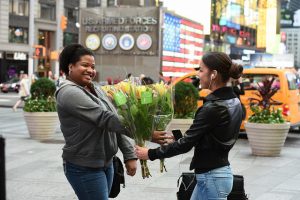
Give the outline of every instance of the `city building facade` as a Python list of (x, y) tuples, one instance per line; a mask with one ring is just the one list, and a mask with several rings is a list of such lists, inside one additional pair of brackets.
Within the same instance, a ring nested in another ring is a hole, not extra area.
[[(5, 81), (22, 73), (36, 74), (38, 76), (48, 76), (48, 72), (52, 71), (57, 77), (59, 73), (58, 68), (57, 55), (66, 44), (79, 42), (79, 30), (80, 26), (79, 19), (79, 15), (80, 9), (100, 7), (133, 6), (153, 6), (158, 4), (158, 0), (63, 0), (0, 0), (0, 82)], [(33, 22), (30, 26), (30, 19), (32, 16)]]
[[(65, 45), (71, 43), (78, 42), (78, 29), (76, 26), (76, 22), (78, 22), (79, 8), (79, 0), (65, 0), (63, 1), (57, 0), (0, 0), (0, 75), (0, 82), (5, 81), (22, 73), (34, 73), (38, 76), (47, 76), (49, 71), (58, 74), (57, 52)], [(60, 29), (61, 16), (66, 16), (68, 21), (67, 26), (64, 32)], [(33, 24), (30, 26), (30, 17), (33, 17)], [(32, 63), (29, 62), (31, 58)]]
[[(78, 42), (85, 44), (85, 39), (81, 35), (84, 28), (79, 14), (90, 10), (123, 8), (147, 8), (150, 10), (153, 8), (163, 7), (163, 1), (157, 0), (48, 0), (0, 0), (0, 83), (22, 72), (31, 74), (34, 73), (39, 76), (47, 76), (50, 70), (58, 77), (59, 71), (57, 58), (59, 53), (64, 46), (71, 43)], [(250, 57), (245, 54), (268, 51), (273, 52), (273, 43), (278, 40), (279, 29), (276, 24), (278, 16), (277, 10), (279, 5), (277, 0), (211, 0), (211, 6), (210, 33), (203, 38), (196, 38), (201, 44), (198, 48), (200, 57), (204, 51), (222, 51), (230, 54), (233, 59), (247, 59)], [(164, 24), (164, 17), (159, 16), (157, 35), (159, 39), (157, 52), (163, 54), (163, 47), (164, 27), (158, 27)], [(129, 69), (119, 71), (119, 73), (124, 74), (133, 70), (138, 72), (150, 69), (147, 66), (142, 69)], [(297, 1), (289, 0), (289, 5), (296, 9), (298, 4)], [(160, 67), (159, 72), (164, 67), (163, 62), (150, 64)], [(139, 63), (135, 58), (135, 65), (146, 66), (142, 63)], [(122, 11), (114, 14), (122, 18)], [(175, 10), (173, 18), (177, 19)], [(100, 66), (103, 60), (99, 60)]]
[(294, 61), (295, 67), (299, 69), (300, 67), (300, 2), (296, 0), (281, 0), (281, 18), (280, 22), (281, 30), (281, 45), (285, 53), (293, 54), (294, 56)]
[(284, 40), (282, 42), (285, 44), (286, 48), (286, 53), (295, 55), (294, 56), (294, 60), (295, 68), (299, 69), (300, 67), (300, 28), (282, 28), (281, 31), (285, 36)]
[(221, 51), (229, 54), (231, 58), (242, 61), (247, 63), (250, 58), (249, 54), (267, 52), (271, 53), (276, 50), (274, 46), (281, 41), (276, 40), (280, 33), (280, 29), (278, 21), (280, 16), (278, 10), (280, 6), (277, 0), (239, 0), (235, 1), (225, 0), (212, 0), (211, 13), (211, 34), (205, 36), (205, 42), (204, 51)]

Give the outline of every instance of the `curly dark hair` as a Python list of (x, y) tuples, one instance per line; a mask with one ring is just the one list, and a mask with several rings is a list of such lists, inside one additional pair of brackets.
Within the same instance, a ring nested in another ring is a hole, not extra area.
[(232, 62), (231, 58), (226, 54), (222, 52), (207, 52), (202, 58), (203, 63), (211, 70), (215, 70), (221, 75), (223, 82), (227, 82), (228, 81), (230, 77), (234, 79), (237, 79), (242, 76), (243, 69), (242, 65), (237, 64)]
[(60, 54), (59, 59), (59, 66), (61, 71), (63, 71), (68, 77), (69, 71), (69, 66), (70, 64), (74, 64), (79, 61), (82, 56), (86, 55), (95, 56), (93, 52), (90, 49), (86, 48), (80, 44), (71, 44), (67, 46), (66, 46)]

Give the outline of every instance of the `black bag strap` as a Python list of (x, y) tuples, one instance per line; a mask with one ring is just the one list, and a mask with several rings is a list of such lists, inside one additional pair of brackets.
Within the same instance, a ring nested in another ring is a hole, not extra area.
[[(178, 178), (177, 183), (177, 187), (179, 187), (180, 179), (182, 179), (181, 183), (183, 186), (185, 191), (186, 191), (192, 186), (193, 182), (195, 179), (195, 174), (194, 173), (190, 173), (188, 174), (182, 173), (182, 175)], [(183, 180), (183, 176), (191, 175), (192, 174), (193, 174), (193, 178), (187, 185)]]
[(181, 178), (182, 178), (183, 175), (182, 175), (178, 178), (177, 183), (177, 187), (179, 187), (179, 183)]

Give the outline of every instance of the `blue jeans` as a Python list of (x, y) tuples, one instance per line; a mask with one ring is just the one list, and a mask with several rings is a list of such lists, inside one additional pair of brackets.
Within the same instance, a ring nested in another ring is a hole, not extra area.
[(79, 166), (68, 162), (64, 163), (64, 173), (76, 194), (79, 200), (108, 200), (108, 196), (112, 186), (113, 177), (114, 171), (112, 162), (108, 167), (98, 168), (92, 168)]
[(196, 174), (196, 177), (197, 183), (192, 194), (191, 200), (226, 200), (228, 196), (232, 189), (233, 183), (233, 174), (232, 174), (230, 166), (227, 166), (215, 169), (214, 169), (208, 172), (200, 174)]

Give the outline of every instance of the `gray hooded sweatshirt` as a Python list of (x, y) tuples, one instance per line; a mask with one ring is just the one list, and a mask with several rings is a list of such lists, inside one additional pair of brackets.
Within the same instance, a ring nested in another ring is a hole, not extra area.
[(56, 92), (57, 108), (59, 118), (61, 125), (61, 130), (65, 139), (65, 143), (62, 156), (64, 161), (67, 161), (77, 165), (96, 168), (105, 166), (111, 162), (113, 157), (117, 152), (119, 147), (123, 154), (124, 160), (136, 159), (134, 152), (133, 146), (130, 142), (130, 139), (125, 135), (126, 131), (120, 121), (116, 110), (104, 92), (100, 89), (94, 87), (97, 96), (87, 91), (82, 87), (68, 80), (61, 83), (59, 88)]

